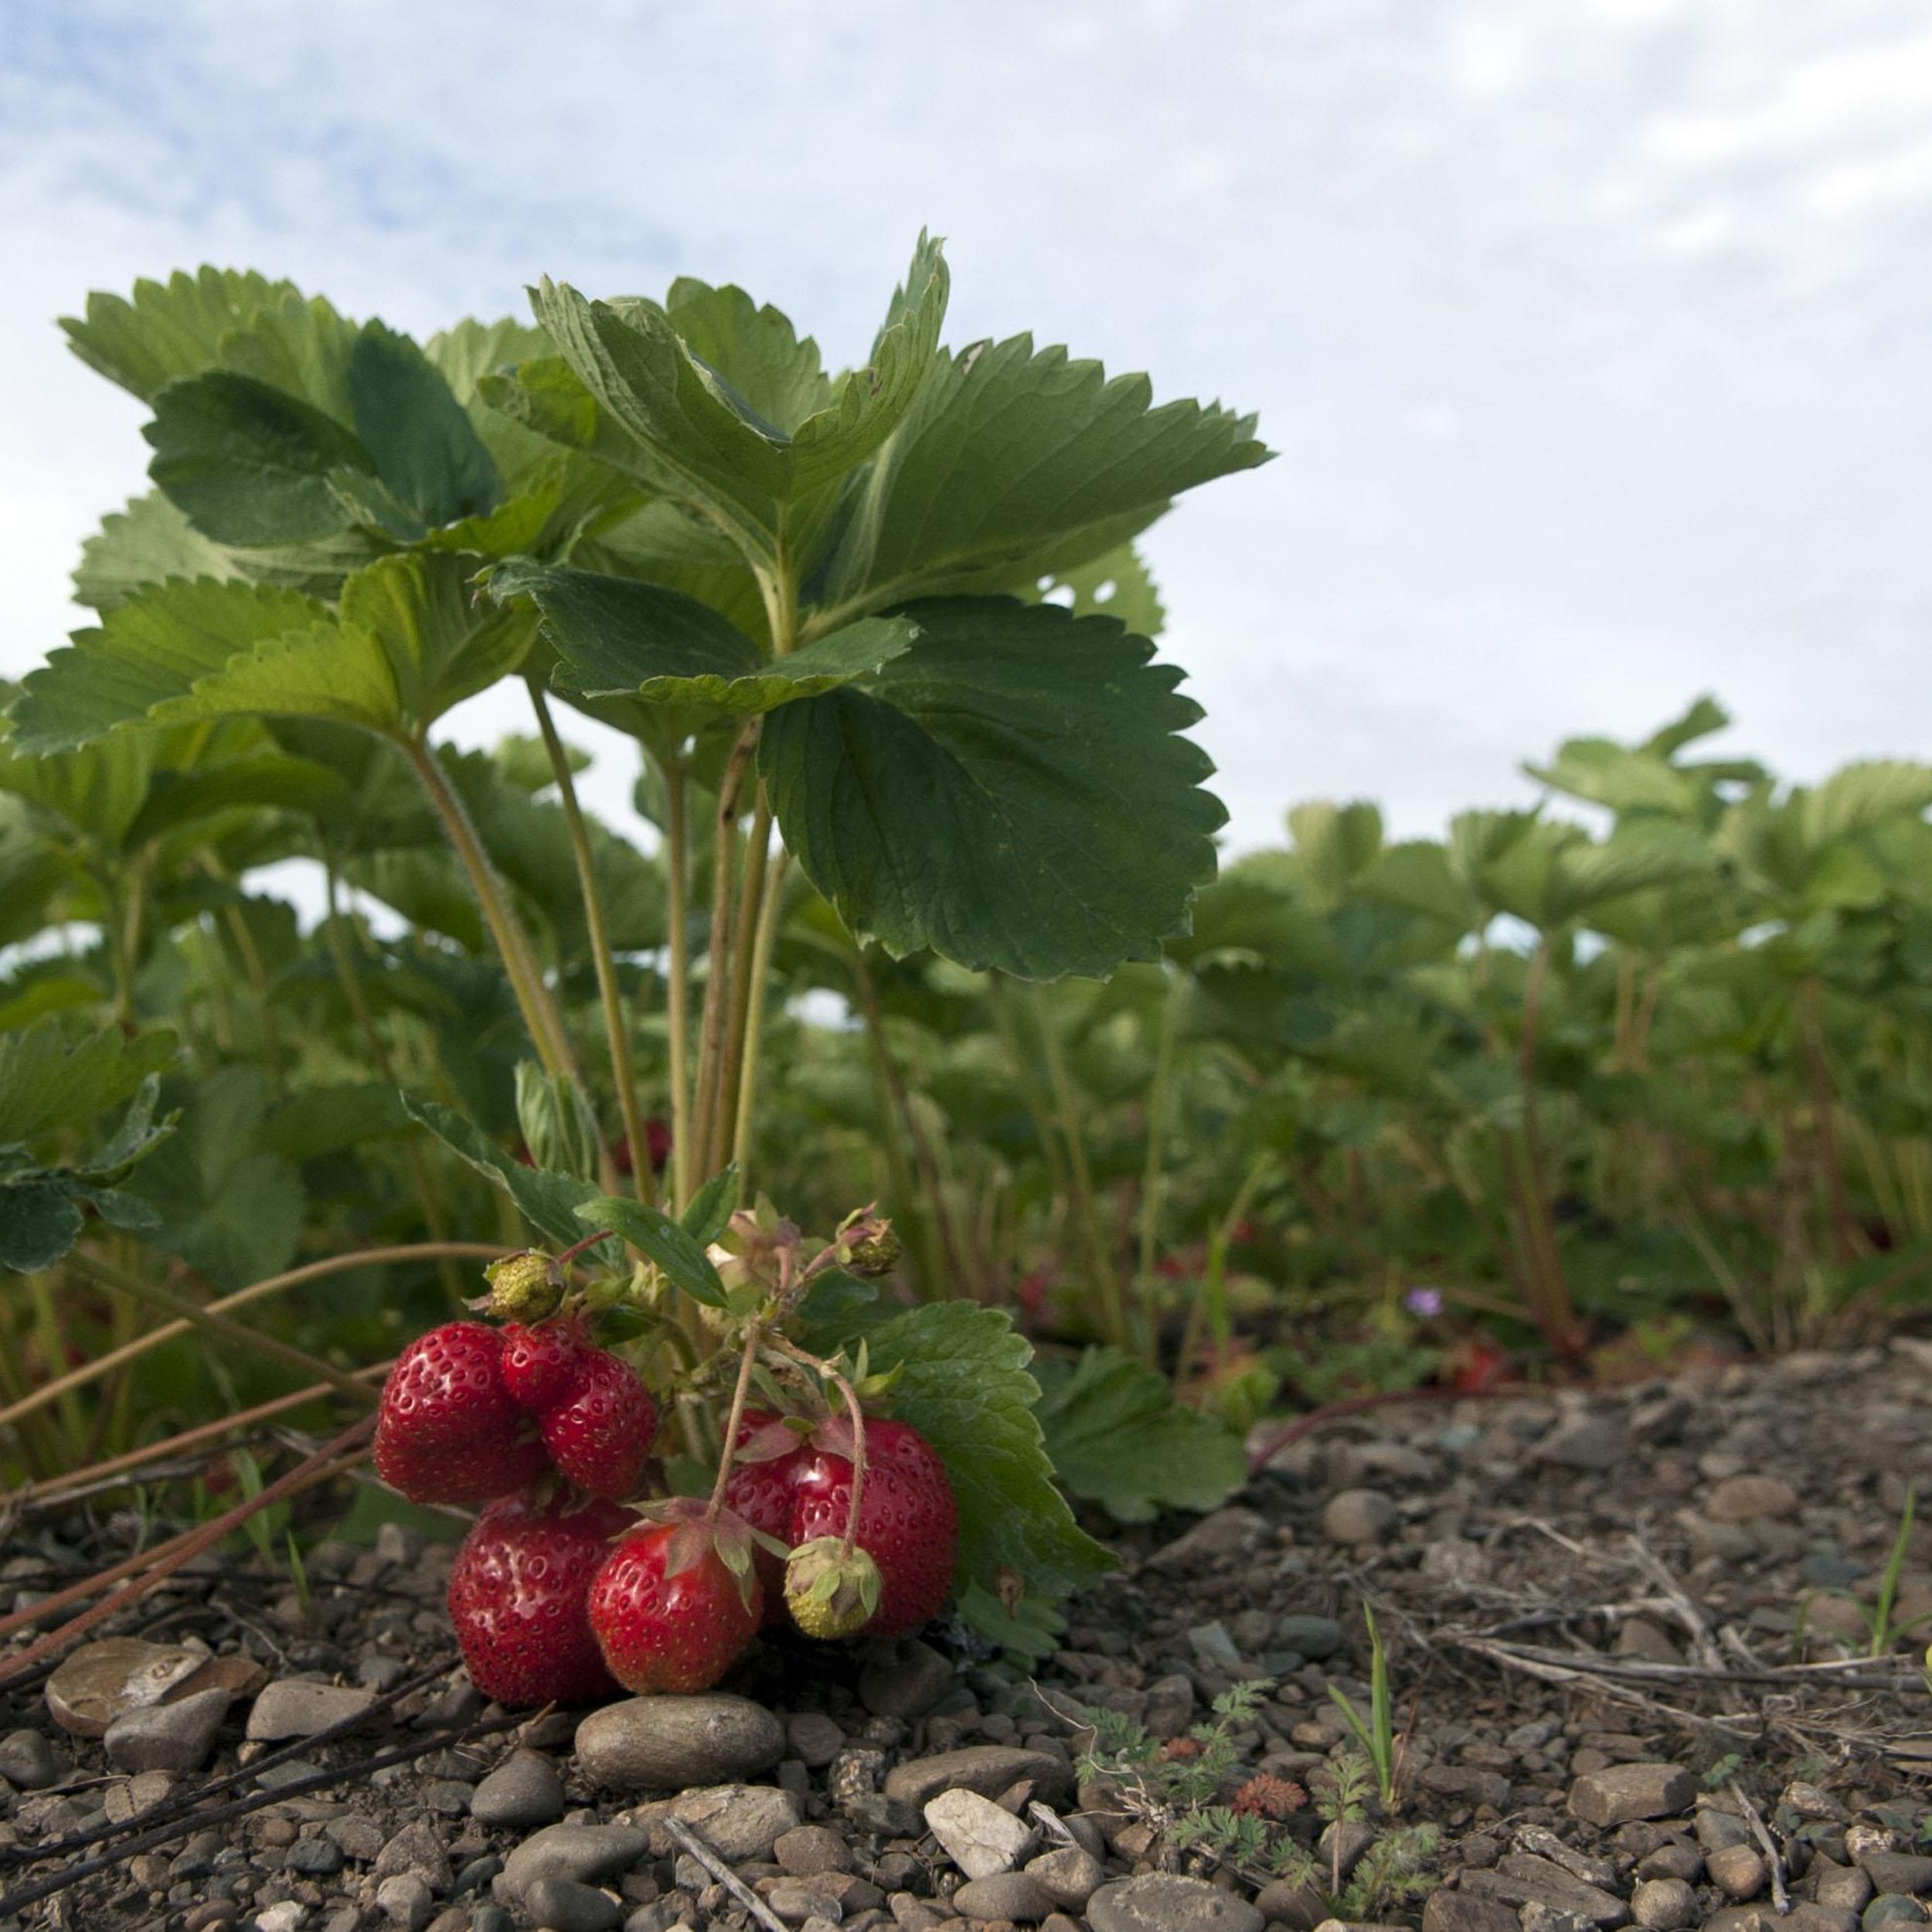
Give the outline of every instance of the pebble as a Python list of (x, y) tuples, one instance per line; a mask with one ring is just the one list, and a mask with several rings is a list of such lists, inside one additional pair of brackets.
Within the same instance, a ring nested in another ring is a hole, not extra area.
[(371, 1862), (379, 1855), (384, 1842), (381, 1828), (373, 1820), (358, 1814), (349, 1814), (327, 1821), (323, 1828), (325, 1834), (349, 1858), (361, 1862)]
[(564, 1793), (561, 1779), (553, 1760), (540, 1753), (519, 1750), (481, 1780), (470, 1798), (469, 1812), (478, 1822), (493, 1826), (527, 1829), (554, 1822), (564, 1815)]
[(1038, 1832), (991, 1799), (970, 1790), (956, 1789), (943, 1792), (925, 1804), (923, 1813), (928, 1827), (956, 1866), (972, 1881), (1012, 1871), (1035, 1846)]
[(1571, 1784), (1568, 1802), (1572, 1815), (1604, 1829), (1630, 1821), (1674, 1816), (1687, 1811), (1696, 1797), (1698, 1785), (1694, 1776), (1683, 1767), (1663, 1763), (1638, 1762), (1616, 1764), (1579, 1775)]
[(966, 1789), (995, 1798), (1022, 1781), (1032, 1781), (1042, 1801), (1055, 1804), (1073, 1793), (1073, 1767), (1064, 1760), (1043, 1751), (1015, 1747), (988, 1745), (968, 1747), (903, 1763), (886, 1773), (883, 1791), (886, 1798), (920, 1808), (944, 1790)]
[(1880, 1894), (1913, 1894), (1932, 1891), (1932, 1857), (1893, 1851), (1868, 1851), (1859, 1860), (1859, 1865)]
[(1179, 1672), (1159, 1678), (1147, 1688), (1141, 1722), (1151, 1738), (1162, 1741), (1182, 1735), (1193, 1723), (1196, 1695), (1192, 1679)]
[(1638, 1879), (1672, 1878), (1693, 1884), (1703, 1875), (1704, 1862), (1702, 1853), (1696, 1845), (1680, 1839), (1672, 1839), (1656, 1846), (1641, 1859), (1636, 1869)]
[(1821, 1906), (1855, 1913), (1862, 1912), (1873, 1895), (1876, 1888), (1869, 1875), (1860, 1866), (1847, 1867), (1821, 1859), (1815, 1862), (1811, 1877), (1813, 1899)]
[(255, 1923), (260, 1932), (298, 1932), (307, 1917), (307, 1908), (298, 1901), (285, 1900), (264, 1908), (255, 1914)]
[(1765, 1886), (1769, 1876), (1763, 1859), (1753, 1845), (1738, 1845), (1721, 1848), (1706, 1854), (1706, 1866), (1710, 1879), (1734, 1902), (1744, 1903), (1756, 1898)]
[(283, 1679), (270, 1684), (260, 1693), (250, 1712), (244, 1735), (251, 1741), (272, 1742), (308, 1737), (339, 1723), (353, 1723), (365, 1716), (376, 1701), (376, 1693), (366, 1689), (297, 1679)]
[(560, 1823), (539, 1830), (511, 1852), (493, 1888), (509, 1903), (520, 1902), (528, 1886), (541, 1878), (557, 1877), (589, 1883), (613, 1878), (634, 1866), (651, 1852), (650, 1831), (633, 1824), (598, 1825)]
[(205, 1762), (232, 1702), (230, 1692), (220, 1688), (190, 1694), (178, 1701), (127, 1710), (110, 1723), (102, 1739), (108, 1762), (121, 1770), (133, 1772), (162, 1770), (185, 1774), (199, 1770)]
[[(1422, 1916), (1422, 1932), (1518, 1932), (1520, 1923), (1516, 1910), (1499, 1900), (1437, 1887), (1425, 1900)], [(1274, 1920), (1285, 1917), (1282, 1909), (1297, 1895), (1282, 1881), (1265, 1889), (1256, 1903)], [(1306, 1911), (1302, 1923), (1311, 1926), (1321, 1921), (1324, 1916), (1318, 1895), (1302, 1887), (1313, 1908)]]
[(1744, 1474), (1728, 1477), (1714, 1484), (1704, 1498), (1704, 1512), (1714, 1522), (1737, 1524), (1758, 1519), (1787, 1518), (1796, 1513), (1801, 1500), (1794, 1485), (1780, 1478)]
[(60, 1764), (49, 1740), (41, 1733), (29, 1729), (19, 1729), (0, 1740), (0, 1775), (18, 1788), (36, 1792), (55, 1784), (61, 1775)]
[[(668, 1815), (676, 1817), (726, 1861), (769, 1860), (778, 1838), (799, 1825), (801, 1815), (800, 1800), (792, 1793), (777, 1787), (728, 1784), (687, 1791), (672, 1799), (640, 1808), (632, 1815), (637, 1825), (649, 1829), (655, 1820)], [(673, 1844), (665, 1833), (665, 1851)], [(653, 1849), (657, 1849), (658, 1833), (653, 1832)]]
[(299, 1839), (287, 1849), (283, 1869), (308, 1877), (329, 1877), (342, 1869), (345, 1858), (340, 1846), (325, 1835)]
[(1081, 1910), (1104, 1879), (1104, 1869), (1098, 1858), (1080, 1845), (1067, 1845), (1043, 1852), (1028, 1861), (1024, 1869), (1054, 1905), (1073, 1911)]
[(785, 1874), (795, 1877), (811, 1877), (833, 1872), (849, 1872), (855, 1869), (855, 1861), (849, 1845), (838, 1833), (822, 1825), (805, 1825), (783, 1833), (774, 1842), (772, 1854)]
[(1179, 1537), (1157, 1550), (1148, 1560), (1147, 1567), (1161, 1570), (1180, 1571), (1191, 1570), (1216, 1560), (1246, 1556), (1270, 1537), (1272, 1526), (1258, 1512), (1242, 1507), (1230, 1507), (1213, 1512), (1199, 1521)]
[(1614, 1469), (1628, 1456), (1630, 1444), (1626, 1427), (1619, 1418), (1609, 1413), (1582, 1413), (1558, 1425), (1537, 1445), (1536, 1460), (1582, 1471), (1601, 1472)]
[(972, 1879), (953, 1895), (951, 1902), (960, 1913), (971, 1919), (1037, 1923), (1053, 1910), (1053, 1902), (1033, 1879), (1023, 1872), (1009, 1872)]
[(632, 1697), (594, 1711), (577, 1726), (574, 1747), (579, 1767), (594, 1781), (613, 1789), (671, 1790), (714, 1784), (774, 1764), (785, 1750), (785, 1729), (770, 1710), (745, 1698), (716, 1692), (695, 1696)]
[(1196, 1879), (1166, 1873), (1151, 1873), (1109, 1883), (1096, 1891), (1087, 1903), (1087, 1916), (1093, 1932), (1262, 1932), (1265, 1922), (1259, 1909), (1249, 1901)]
[(174, 1687), (196, 1672), (205, 1661), (206, 1653), (117, 1637), (87, 1644), (71, 1655), (54, 1672), (44, 1686), (44, 1702), (56, 1723), (72, 1735), (101, 1738), (114, 1720), (126, 1712), (156, 1704)]
[(1274, 1642), (1281, 1649), (1295, 1651), (1311, 1662), (1328, 1658), (1342, 1647), (1345, 1635), (1341, 1623), (1332, 1617), (1315, 1614), (1291, 1614), (1279, 1617), (1274, 1628)]
[(1896, 1894), (1882, 1894), (1874, 1898), (1865, 1909), (1859, 1920), (1863, 1932), (1881, 1932), (1881, 1928), (1890, 1926), (1915, 1925), (1926, 1922), (1927, 1913), (1914, 1898)]
[(862, 1704), (874, 1716), (910, 1721), (925, 1713), (946, 1696), (956, 1682), (952, 1663), (930, 1646), (915, 1638), (879, 1648), (859, 1675), (858, 1691)]
[(420, 1877), (435, 1893), (447, 1892), (453, 1881), (453, 1870), (440, 1833), (427, 1817), (416, 1817), (388, 1838), (374, 1862), (372, 1875), (379, 1881), (396, 1874), (412, 1874)]
[(548, 1876), (533, 1880), (526, 1889), (523, 1905), (536, 1926), (553, 1932), (607, 1932), (617, 1925), (623, 1914), (620, 1905), (607, 1893), (582, 1883), (560, 1877)]
[(1396, 1502), (1385, 1493), (1370, 1488), (1342, 1490), (1328, 1501), (1321, 1514), (1322, 1533), (1332, 1543), (1352, 1546), (1379, 1542), (1394, 1526), (1398, 1513)]
[[(845, 1733), (833, 1719), (820, 1712), (808, 1711), (791, 1714), (784, 1723), (785, 1747), (789, 1755), (811, 1769), (821, 1769), (831, 1764), (846, 1742)], [(741, 1769), (760, 1768), (747, 1765)]]
[(434, 1896), (427, 1883), (415, 1872), (400, 1872), (383, 1879), (376, 1889), (375, 1902), (379, 1910), (393, 1923), (404, 1928), (404, 1932), (417, 1932), (427, 1924), (434, 1911)]

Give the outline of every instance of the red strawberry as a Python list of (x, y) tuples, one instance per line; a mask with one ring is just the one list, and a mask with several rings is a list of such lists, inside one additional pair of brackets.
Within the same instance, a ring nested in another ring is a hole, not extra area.
[(406, 1347), (392, 1368), (381, 1394), (374, 1457), (379, 1475), (411, 1499), (427, 1502), (485, 1502), (522, 1486), (543, 1472), (548, 1462), (542, 1443), (517, 1440), (525, 1418), (502, 1377), (500, 1340), (496, 1329), (481, 1322), (456, 1321), (430, 1331)]
[(471, 1680), (482, 1695), (511, 1706), (585, 1702), (607, 1695), (615, 1688), (590, 1627), (587, 1603), (592, 1579), (610, 1552), (611, 1539), (637, 1520), (631, 1513), (600, 1498), (571, 1511), (519, 1496), (497, 1502), (485, 1512), (464, 1539), (450, 1575), (448, 1608)]
[[(808, 1452), (801, 1437), (791, 1436), (796, 1446), (789, 1451), (762, 1460), (734, 1460), (726, 1493), (727, 1506), (757, 1530), (789, 1545), (794, 1478), (804, 1463)], [(760, 1546), (754, 1546), (753, 1559), (765, 1596), (765, 1621), (769, 1624), (784, 1622), (784, 1560)], [(740, 1453), (753, 1442), (768, 1447), (774, 1439), (767, 1432), (784, 1427), (779, 1417), (767, 1412), (747, 1411), (733, 1441)]]
[(606, 1351), (592, 1348), (583, 1352), (566, 1396), (542, 1414), (541, 1426), (544, 1444), (560, 1471), (577, 1485), (595, 1495), (623, 1498), (634, 1493), (640, 1483), (656, 1431), (658, 1412), (650, 1392), (631, 1366)]
[(509, 1323), (501, 1330), (502, 1379), (515, 1400), (525, 1409), (540, 1413), (566, 1397), (590, 1344), (582, 1321), (560, 1317), (529, 1326)]
[(708, 1689), (718, 1682), (759, 1628), (763, 1605), (761, 1586), (749, 1566), (742, 1579), (727, 1566), (709, 1528), (697, 1520), (648, 1522), (624, 1537), (610, 1553), (592, 1583), (589, 1598), (589, 1621), (611, 1672), (625, 1688), (638, 1694), (689, 1693)]
[[(957, 1509), (943, 1462), (928, 1443), (906, 1423), (869, 1418), (865, 1427), (866, 1468), (855, 1540), (874, 1559), (883, 1580), (878, 1611), (866, 1628), (867, 1635), (896, 1636), (913, 1630), (937, 1614), (951, 1589), (957, 1550)], [(852, 1468), (849, 1458), (818, 1447), (810, 1451), (793, 1477), (793, 1507), (787, 1541), (796, 1546), (818, 1538), (842, 1538), (846, 1529)]]

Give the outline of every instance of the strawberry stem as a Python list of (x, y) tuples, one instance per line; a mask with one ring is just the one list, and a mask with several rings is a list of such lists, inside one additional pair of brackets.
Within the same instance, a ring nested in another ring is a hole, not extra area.
[(725, 1430), (717, 1476), (705, 1515), (706, 1523), (714, 1523), (723, 1507), (730, 1475), (735, 1458), (737, 1437), (747, 1404), (760, 1337), (760, 1323), (755, 1317), (747, 1325), (732, 1403)]
[(784, 1355), (811, 1369), (838, 1389), (849, 1411), (853, 1432), (852, 1477), (846, 1522), (842, 1542), (842, 1553), (849, 1557), (855, 1545), (866, 1471), (865, 1423), (862, 1410), (853, 1386), (830, 1362), (811, 1355), (781, 1335), (774, 1338), (775, 1347)]
[(553, 1265), (560, 1267), (568, 1265), (578, 1255), (599, 1241), (611, 1237), (616, 1231), (613, 1230), (600, 1230), (594, 1232), (577, 1242), (553, 1258)]

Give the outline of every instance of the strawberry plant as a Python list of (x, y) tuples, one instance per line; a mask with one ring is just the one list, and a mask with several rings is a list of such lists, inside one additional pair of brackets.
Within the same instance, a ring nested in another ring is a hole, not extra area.
[[(93, 300), (66, 329), (80, 355), (148, 405), (151, 491), (106, 520), (76, 579), (99, 621), (25, 679), (8, 713), (5, 788), (32, 806), (19, 862), (39, 904), (99, 922), (111, 1031), (84, 1032), (97, 962), (22, 1018), (25, 1082), (65, 1057), (90, 1069), (63, 1110), (26, 1115), (0, 1179), (0, 1258), (39, 1283), (56, 1263), (116, 1308), (159, 1310), (376, 1409), (377, 1471), (417, 1501), (491, 1505), (466, 1546), (451, 1605), (474, 1668), (510, 1696), (591, 1683), (590, 1638), (620, 1682), (679, 1690), (716, 1680), (770, 1607), (821, 1635), (912, 1629), (952, 1601), (984, 1636), (1028, 1652), (1051, 1644), (1057, 1600), (1106, 1563), (1053, 1486), (1026, 1345), (1005, 1315), (930, 1277), (918, 1305), (881, 1290), (897, 1243), (855, 1189), (810, 1239), (750, 1186), (779, 933), (803, 909), (863, 985), (910, 954), (1027, 981), (1105, 975), (1185, 927), (1222, 818), (1176, 671), (1154, 659), (1155, 604), (1131, 544), (1179, 492), (1265, 460), (1250, 418), (1151, 393), (1025, 337), (943, 348), (948, 270), (923, 237), (862, 368), (834, 376), (784, 316), (735, 289), (680, 280), (661, 301), (538, 284), (530, 322), (461, 323), (423, 343), (258, 276), (209, 270)], [(457, 1260), (498, 1255), (471, 1313), (407, 1340), (377, 1393), (357, 1367), (353, 1326), (290, 1345), (154, 1280), (142, 1238), (243, 1298), (280, 1291), (326, 1165), (388, 1138), (384, 1214), (429, 1237), (391, 1249), (463, 1295)], [(662, 835), (648, 861), (583, 811), (556, 703), (614, 725), (638, 747), (639, 804)], [(527, 696), (535, 736), (485, 759), (436, 741), (453, 706), (512, 679)], [(284, 855), (316, 861), (326, 888), (319, 945), (241, 882)], [(171, 1001), (207, 1030), (188, 1050), (224, 1063), (199, 1090), (173, 1081), (180, 1046), (145, 1022)], [(345, 887), (400, 911), (414, 931), (386, 944), (343, 911)], [(783, 1508), (735, 1508), (734, 1459), (779, 1450), (760, 1478)], [(590, 1574), (617, 1502), (641, 1512)], [(453, 1187), (438, 1142), (501, 1198)], [(543, 1672), (539, 1631), (568, 1638)]]

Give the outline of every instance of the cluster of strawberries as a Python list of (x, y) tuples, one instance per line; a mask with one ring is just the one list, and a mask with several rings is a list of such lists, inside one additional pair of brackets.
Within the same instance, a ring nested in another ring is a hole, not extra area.
[(693, 1692), (716, 1683), (761, 1626), (788, 1621), (817, 1638), (901, 1634), (936, 1615), (950, 1590), (957, 1544), (957, 1505), (941, 1459), (914, 1430), (890, 1420), (747, 1414), (736, 1434), (727, 1479), (710, 1504), (677, 1497), (626, 1508), (645, 1484), (658, 1427), (658, 1405), (634, 1369), (593, 1342), (581, 1317), (567, 1314), (530, 1324), (454, 1321), (422, 1335), (398, 1356), (383, 1389), (374, 1448), (379, 1475), (418, 1502), (488, 1504), (463, 1543), (451, 1574), (448, 1607), (471, 1677), (484, 1694), (510, 1705), (588, 1701), (621, 1686), (638, 1692)]

